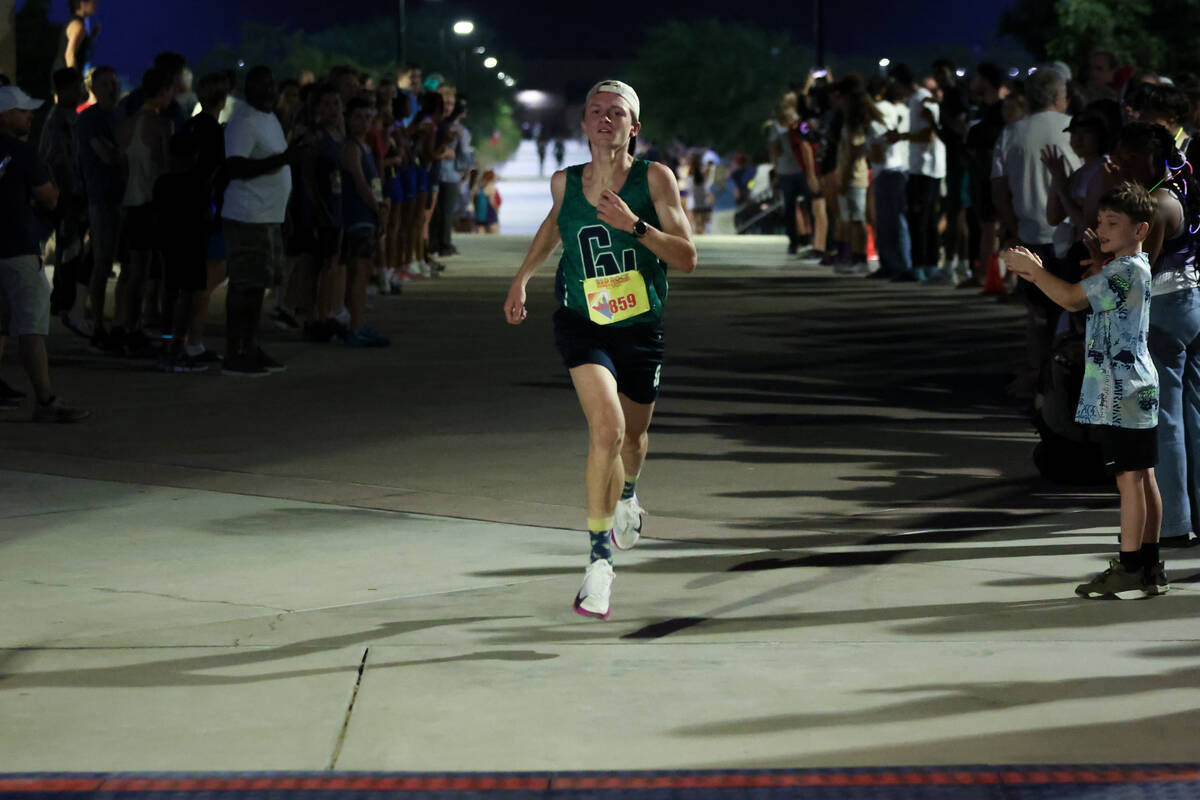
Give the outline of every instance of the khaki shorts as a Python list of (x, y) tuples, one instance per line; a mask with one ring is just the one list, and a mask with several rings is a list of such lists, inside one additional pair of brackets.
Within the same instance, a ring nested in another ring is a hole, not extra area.
[(278, 224), (251, 224), (223, 218), (222, 223), (227, 245), (227, 264), (229, 285), (234, 288), (255, 289), (264, 289), (281, 282), (284, 272), (284, 256), (282, 226)]
[(0, 259), (0, 333), (18, 336), (35, 334), (46, 336), (49, 332), (51, 286), (43, 270), (40, 257), (35, 254)]

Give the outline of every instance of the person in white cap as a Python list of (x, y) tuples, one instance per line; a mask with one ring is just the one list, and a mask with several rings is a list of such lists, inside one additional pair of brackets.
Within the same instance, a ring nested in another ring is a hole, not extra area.
[[(73, 422), (87, 417), (89, 412), (69, 406), (55, 396), (51, 386), (45, 340), (49, 332), (50, 286), (42, 270), (39, 227), (35, 218), (35, 206), (47, 212), (56, 208), (59, 194), (46, 167), (28, 141), (34, 111), (43, 105), (43, 101), (31, 99), (16, 86), (0, 87), (0, 353), (7, 333), (18, 336), (21, 359), (36, 394), (33, 420), (39, 422)], [(4, 385), (0, 408), (19, 407), (21, 394)]]
[(698, 261), (674, 174), (666, 166), (634, 157), (640, 124), (640, 101), (632, 86), (608, 79), (595, 85), (588, 93), (582, 127), (590, 145), (592, 161), (555, 172), (551, 182), (553, 205), (512, 283), (504, 305), (505, 320), (516, 326), (526, 319), (526, 285), (560, 240), (564, 247), (556, 278), (557, 309), (553, 319), (556, 343), (586, 417), (590, 436), (585, 476), (591, 559), (573, 606), (580, 615), (608, 619), (611, 608), (613, 546), (626, 551), (634, 546), (641, 532), (643, 511), (636, 497), (636, 484), (648, 451), (647, 433), (658, 395), (664, 349), (663, 307), (667, 297), (667, 267), (691, 273)]

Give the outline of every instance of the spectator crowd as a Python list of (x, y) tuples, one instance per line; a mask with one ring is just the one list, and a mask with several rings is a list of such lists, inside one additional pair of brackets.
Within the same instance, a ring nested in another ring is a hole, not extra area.
[[(149, 359), (163, 372), (186, 373), (219, 369), (224, 376), (261, 377), (286, 369), (260, 343), (261, 320), (309, 341), (359, 348), (387, 347), (390, 339), (369, 324), (367, 296), (399, 294), (406, 283), (436, 277), (455, 254), (454, 231), (496, 231), (499, 200), (493, 172), (477, 170), (467, 122), (468, 102), (442, 77), (410, 64), (397, 74), (374, 76), (340, 65), (321, 76), (276, 77), (266, 66), (194, 76), (179, 53), (161, 52), (133, 89), (125, 93), (114, 67), (89, 63), (97, 30), (86, 25), (97, 0), (73, 0), (52, 79), (53, 101), (34, 99), (0, 75), (0, 334), (14, 336), (35, 392), (35, 420), (75, 421), (88, 415), (53, 394), (44, 346), (52, 318), (86, 340), (91, 351), (113, 357)], [(204, 340), (211, 296), (225, 282), (225, 350), (219, 354)], [(0, 380), (0, 408), (20, 408), (26, 394)], [(52, 287), (41, 270), (45, 254), (54, 267)]]
[[(815, 70), (784, 94), (764, 129), (771, 159), (770, 183), (792, 253), (803, 261), (872, 280), (955, 285), (1024, 303), (1027, 367), (1009, 387), (1013, 394), (1031, 398), (1034, 421), (1042, 437), (1034, 459), (1045, 476), (1068, 483), (1097, 481), (1114, 472), (1109, 428), (1153, 429), (1157, 450), (1117, 475), (1141, 474), (1155, 488), (1122, 488), (1122, 503), (1139, 506), (1147, 535), (1146, 575), (1157, 564), (1159, 522), (1164, 546), (1195, 544), (1200, 510), (1200, 292), (1196, 250), (1200, 227), (1200, 202), (1192, 170), (1200, 147), (1200, 77), (1171, 78), (1122, 65), (1112, 53), (1092, 52), (1081, 80), (1059, 61), (1020, 72), (982, 62), (969, 72), (942, 58), (918, 75), (902, 63), (867, 79), (854, 73), (836, 80), (826, 69)], [(1147, 208), (1154, 210), (1133, 256), (1114, 258), (1100, 223), (1105, 213), (1135, 228)], [(1081, 590), (1093, 591), (1136, 560), (1123, 541), (1121, 563)], [(1133, 386), (1137, 373), (1139, 416), (1129, 397), (1121, 414), (1122, 387)], [(1149, 263), (1142, 304), (1136, 257)], [(1092, 424), (1107, 403), (1107, 423)], [(877, 252), (878, 268), (870, 267), (870, 244)], [(1088, 291), (1082, 301), (1062, 287)], [(1137, 585), (1153, 595), (1153, 578)]]

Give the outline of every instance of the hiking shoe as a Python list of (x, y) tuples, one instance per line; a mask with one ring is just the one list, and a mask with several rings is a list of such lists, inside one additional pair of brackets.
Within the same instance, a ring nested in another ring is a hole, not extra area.
[(265, 366), (261, 363), (256, 355), (248, 355), (244, 354), (224, 359), (221, 374), (228, 376), (257, 378), (266, 376), (270, 374)]
[(616, 506), (612, 534), (612, 541), (618, 550), (625, 551), (631, 550), (636, 544), (640, 536), (645, 509), (641, 507), (635, 494), (632, 498), (619, 500)]
[(262, 348), (258, 348), (256, 354), (257, 362), (270, 373), (278, 373), (286, 371), (286, 366), (269, 356)]
[(283, 331), (295, 331), (301, 329), (300, 325), (293, 315), (282, 308), (277, 307), (272, 310), (270, 315), (275, 327)]
[(614, 578), (614, 572), (611, 563), (604, 558), (591, 563), (586, 569), (583, 583), (575, 599), (573, 606), (576, 613), (584, 616), (608, 619), (611, 612), (610, 604), (612, 583)]
[(1148, 597), (1167, 594), (1169, 590), (1169, 586), (1165, 572), (1164, 563), (1160, 561), (1156, 564), (1145, 568), (1143, 576), (1144, 582), (1144, 594)]
[(1128, 599), (1145, 596), (1142, 569), (1131, 573), (1126, 570), (1118, 557), (1110, 560), (1108, 569), (1101, 573), (1094, 579), (1077, 587), (1075, 593), (1082, 597), (1115, 597), (1121, 599)]
[(89, 417), (92, 413), (87, 410), (69, 406), (61, 398), (53, 397), (49, 403), (45, 404), (39, 402), (35, 403), (34, 411), (32, 419), (34, 423), (71, 423), (80, 421)]

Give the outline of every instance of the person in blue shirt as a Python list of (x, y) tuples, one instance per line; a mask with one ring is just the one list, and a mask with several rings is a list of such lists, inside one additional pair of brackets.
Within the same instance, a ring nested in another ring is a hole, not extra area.
[(1148, 597), (1166, 593), (1169, 587), (1158, 551), (1163, 505), (1155, 477), (1157, 463), (1158, 377), (1148, 349), (1151, 291), (1150, 261), (1142, 249), (1156, 214), (1156, 200), (1139, 184), (1128, 180), (1105, 194), (1099, 204), (1097, 228), (1084, 234), (1094, 251), (1113, 258), (1075, 285), (1045, 271), (1039, 258), (1023, 246), (1010, 249), (1003, 254), (1005, 264), (1063, 308), (1072, 311), (1091, 309), (1085, 333), (1086, 363), (1076, 421), (1087, 426), (1101, 445), (1107, 471), (1115, 476), (1121, 499), (1120, 553), (1102, 574), (1075, 589), (1081, 597)]

